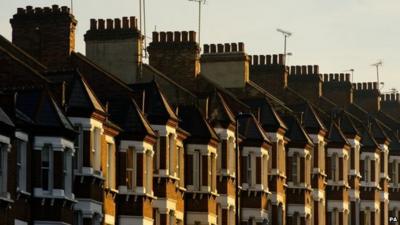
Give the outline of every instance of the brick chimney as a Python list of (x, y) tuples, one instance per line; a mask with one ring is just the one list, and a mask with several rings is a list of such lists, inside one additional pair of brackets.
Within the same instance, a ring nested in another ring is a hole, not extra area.
[(206, 77), (211, 80), (215, 82), (221, 86), (227, 88), (237, 88), (244, 87), (249, 80), (249, 58), (245, 51), (243, 43), (228, 43), (224, 44), (218, 44), (204, 45), (204, 53), (201, 57), (201, 72), (202, 76)]
[(114, 19), (90, 19), (90, 30), (87, 31), (84, 37), (86, 45), (86, 56), (100, 66), (118, 77), (126, 83), (131, 84), (137, 81), (138, 75), (140, 74), (139, 65), (141, 62), (143, 37), (138, 29), (136, 17), (123, 17), (122, 20), (118, 18)]
[(13, 30), (12, 33), (12, 42), (19, 47), (37, 59), (42, 63), (52, 69), (57, 69), (65, 67), (68, 67), (69, 57), (71, 52), (74, 51), (75, 45), (75, 30), (77, 22), (67, 6), (60, 7), (57, 5), (53, 5), (52, 8), (46, 7), (33, 9), (33, 6), (27, 6), (26, 9), (18, 8), (17, 12), (10, 21)]
[(199, 45), (196, 40), (196, 32), (192, 31), (188, 32), (185, 31), (181, 32), (153, 32), (152, 41), (148, 47), (150, 65), (168, 76), (179, 83), (190, 89), (194, 87), (195, 83), (194, 81), (196, 77), (200, 72), (199, 54), (200, 50)]
[(309, 99), (310, 101), (315, 102), (322, 96), (322, 81), (321, 76), (319, 73), (319, 65), (303, 65), (301, 66), (291, 66), (290, 69), (288, 79), (288, 86), (296, 91), (300, 94)]
[(353, 92), (352, 85), (350, 81), (350, 74), (346, 74), (340, 73), (342, 74), (324, 74), (323, 77), (323, 95), (338, 105), (345, 108), (349, 105), (353, 103)]
[(380, 111), (380, 93), (379, 89), (378, 84), (377, 82), (371, 82), (365, 83), (355, 83), (353, 84), (354, 92), (354, 102), (362, 107), (366, 110), (370, 112), (376, 112)]
[(286, 68), (284, 64), (284, 54), (278, 55), (254, 55), (250, 57), (251, 64), (250, 67), (250, 80), (256, 83), (268, 91), (275, 95), (280, 95), (288, 85), (288, 74)]
[(394, 118), (399, 119), (400, 119), (400, 94), (398, 93), (393, 93), (391, 94), (385, 94), (381, 95), (381, 110)]

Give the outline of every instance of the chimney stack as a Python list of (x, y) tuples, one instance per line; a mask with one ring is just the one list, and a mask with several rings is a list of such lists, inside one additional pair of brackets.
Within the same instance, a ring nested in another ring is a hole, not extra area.
[(370, 112), (379, 112), (381, 106), (380, 102), (381, 96), (380, 91), (376, 82), (370, 82), (364, 83), (366, 82), (362, 83), (358, 83), (353, 87), (355, 87), (354, 94), (354, 102), (362, 107), (366, 110)]
[(323, 95), (338, 105), (345, 108), (349, 105), (353, 103), (353, 90), (352, 85), (350, 81), (350, 74), (324, 74), (323, 77), (324, 77), (322, 87), (323, 85)]

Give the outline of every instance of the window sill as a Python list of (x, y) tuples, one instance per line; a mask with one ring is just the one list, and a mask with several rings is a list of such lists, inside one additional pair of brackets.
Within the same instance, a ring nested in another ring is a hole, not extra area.
[[(30, 197), (31, 195), (31, 193), (21, 190), (17, 190), (17, 195), (19, 196), (23, 196)], [(18, 196), (17, 199), (19, 198)]]
[(97, 179), (102, 180), (104, 181), (105, 179), (101, 171), (94, 170), (92, 167), (81, 167), (83, 168), (79, 171), (80, 170), (75, 170), (74, 173), (74, 175), (84, 177), (92, 177)]
[(9, 192), (5, 192), (7, 193), (1, 193), (0, 196), (0, 201), (4, 202), (9, 204), (14, 203), (14, 200), (11, 199), (11, 196)]
[(212, 195), (217, 197), (220, 195), (216, 192), (210, 191), (206, 191), (192, 190), (188, 190), (187, 193), (197, 194), (202, 195)]
[(158, 174), (154, 174), (153, 177), (156, 178), (167, 178), (173, 180), (180, 181), (180, 178), (175, 176), (170, 175)]

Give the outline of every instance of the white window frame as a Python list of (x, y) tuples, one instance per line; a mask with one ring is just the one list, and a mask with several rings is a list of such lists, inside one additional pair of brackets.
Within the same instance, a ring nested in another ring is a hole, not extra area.
[(17, 183), (17, 191), (27, 192), (27, 152), (28, 144), (27, 139), (25, 140), (21, 138), (17, 138), (16, 140), (17, 156), (17, 172), (18, 176)]
[(116, 185), (115, 178), (115, 165), (116, 167), (115, 160), (115, 144), (111, 142), (107, 142), (107, 161), (106, 165), (107, 173), (107, 187), (110, 189), (115, 189)]
[(92, 133), (91, 131), (92, 141), (93, 141), (92, 144), (93, 144), (92, 149), (92, 166), (95, 171), (100, 171), (101, 165), (101, 128), (97, 127), (94, 127)]
[(147, 150), (144, 155), (146, 161), (145, 182), (145, 189), (147, 194), (152, 195), (153, 193), (153, 170), (152, 172), (153, 166), (152, 151), (148, 150)]
[[(43, 145), (41, 153), (41, 173), (42, 183), (41, 181), (42, 190), (49, 193), (53, 190), (54, 180), (53, 171), (54, 173), (54, 155), (53, 148), (52, 144), (47, 143)], [(43, 160), (44, 152), (47, 147), (48, 155), (47, 154), (48, 159), (48, 165), (47, 167), (43, 166)], [(44, 175), (43, 171), (46, 170), (47, 170), (47, 177), (48, 175), (47, 182), (47, 189), (44, 188), (44, 183), (43, 179)]]
[[(126, 184), (128, 191), (135, 192), (137, 185), (137, 157), (135, 148), (132, 146), (127, 149), (126, 158), (127, 161), (128, 159), (130, 154), (128, 153), (131, 152), (131, 154), (132, 160), (131, 158), (132, 163), (132, 167), (128, 167), (128, 163), (126, 163)], [(129, 183), (129, 178), (128, 180), (129, 174), (130, 173), (131, 173), (130, 177), (131, 181), (131, 183)]]
[(64, 184), (64, 191), (66, 196), (71, 196), (72, 192), (72, 151), (73, 153), (72, 149), (70, 149), (66, 148), (63, 153), (63, 166)]
[(7, 195), (8, 191), (7, 187), (8, 183), (8, 158), (9, 144), (5, 143), (0, 143), (0, 152), (1, 156), (0, 161), (0, 195), (4, 197), (5, 196)]
[(292, 157), (292, 183), (296, 185), (300, 183), (300, 157), (298, 153), (294, 153)]
[(78, 123), (73, 125), (78, 132), (78, 134), (74, 143), (75, 147), (77, 154), (75, 154), (76, 166), (75, 170), (76, 169), (80, 172), (81, 172), (83, 165), (83, 128), (82, 124)]
[(202, 164), (201, 159), (202, 161), (202, 155), (199, 149), (195, 149), (193, 155), (193, 186), (195, 190), (199, 190), (201, 189), (202, 181)]

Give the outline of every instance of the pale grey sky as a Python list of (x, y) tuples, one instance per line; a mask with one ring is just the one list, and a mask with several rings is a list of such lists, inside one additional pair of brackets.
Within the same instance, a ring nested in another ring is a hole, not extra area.
[[(274, 54), (283, 52), (283, 36), (275, 31), (277, 27), (285, 29), (295, 33), (288, 40), (288, 51), (294, 53), (289, 59), (289, 64), (318, 64), (322, 73), (341, 72), (351, 68), (355, 68), (355, 81), (376, 81), (376, 70), (369, 65), (382, 58), (384, 64), (381, 70), (381, 80), (385, 82), (384, 91), (393, 88), (400, 89), (400, 81), (397, 77), (400, 69), (400, 37), (400, 0), (208, 0), (203, 9), (202, 43), (219, 43), (244, 41), (248, 54)], [(151, 32), (157, 27), (157, 31), (197, 30), (197, 4), (184, 0), (146, 0), (147, 12), (147, 36), (151, 37)], [(77, 51), (84, 52), (83, 35), (89, 27), (89, 18), (114, 18), (133, 15), (138, 16), (138, 0), (74, 0), (74, 13), (78, 21), (77, 38)], [(16, 11), (16, 7), (35, 6), (48, 6), (52, 4), (69, 5), (71, 0), (0, 0), (0, 34), (10, 39), (11, 35), (9, 20)]]

